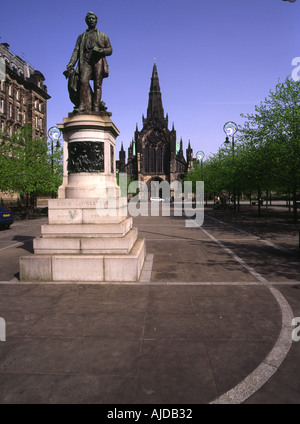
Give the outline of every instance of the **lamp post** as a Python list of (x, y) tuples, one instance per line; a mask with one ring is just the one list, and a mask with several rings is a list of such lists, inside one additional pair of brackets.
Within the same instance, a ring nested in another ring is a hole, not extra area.
[[(232, 149), (233, 163), (235, 158), (234, 149), (234, 136), (237, 130), (237, 124), (231, 121), (229, 121), (224, 125), (223, 129), (226, 135), (225, 144), (231, 143), (232, 145)], [(235, 176), (234, 174), (233, 186), (234, 206), (234, 211), (236, 211), (236, 197), (235, 180)], [(230, 142), (229, 137), (231, 137), (231, 141)]]
[(201, 170), (201, 177), (203, 178), (202, 172), (203, 164), (203, 160), (205, 156), (205, 153), (202, 151), (198, 151), (196, 155), (197, 160), (200, 162)]
[[(60, 144), (59, 140), (61, 135), (61, 131), (56, 127), (54, 126), (48, 129), (48, 137), (50, 138), (51, 142), (51, 161), (52, 177), (54, 172), (54, 167), (53, 154), (54, 150), (53, 145), (54, 141), (56, 141), (56, 148), (57, 150), (60, 146)], [(52, 193), (52, 199), (53, 197), (53, 191)]]
[[(201, 179), (203, 182), (203, 160), (205, 156), (205, 153), (202, 151), (198, 151), (196, 154), (196, 158), (199, 163), (200, 161), (201, 173)], [(207, 195), (206, 197), (206, 204), (207, 202)]]

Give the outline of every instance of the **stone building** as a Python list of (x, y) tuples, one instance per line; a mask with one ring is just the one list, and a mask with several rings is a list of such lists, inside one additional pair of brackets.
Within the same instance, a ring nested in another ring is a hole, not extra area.
[(176, 132), (173, 123), (172, 130), (168, 130), (168, 114), (165, 116), (163, 107), (159, 81), (156, 64), (154, 63), (151, 80), (147, 112), (147, 116), (142, 118), (143, 127), (140, 132), (137, 125), (134, 135), (134, 137), (128, 149), (128, 158), (126, 164), (126, 154), (122, 144), (117, 163), (117, 168), (119, 172), (125, 172), (136, 180), (141, 181), (147, 184), (149, 189), (151, 181), (166, 181), (170, 183), (175, 180), (182, 181), (184, 175), (193, 165), (193, 151), (189, 143), (186, 152), (186, 159), (184, 156), (182, 138), (178, 144), (176, 137)]
[(40, 71), (36, 70), (28, 63), (18, 56), (11, 52), (7, 43), (0, 43), (0, 128), (2, 131), (7, 127), (10, 135), (27, 124), (32, 126), (34, 137), (42, 137), (47, 135), (47, 101), (50, 97), (47, 92), (47, 88), (44, 84), (45, 79), (43, 75)]

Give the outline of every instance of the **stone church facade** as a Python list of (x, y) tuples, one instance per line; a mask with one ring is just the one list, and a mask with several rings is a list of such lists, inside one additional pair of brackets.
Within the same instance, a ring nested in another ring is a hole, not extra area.
[(150, 186), (151, 181), (166, 181), (170, 183), (173, 181), (182, 181), (185, 173), (193, 166), (193, 151), (189, 143), (186, 152), (186, 159), (184, 156), (182, 138), (178, 144), (176, 137), (176, 132), (173, 124), (172, 129), (168, 130), (168, 115), (165, 116), (163, 107), (159, 81), (156, 64), (154, 63), (151, 80), (147, 112), (146, 118), (142, 116), (143, 127), (140, 132), (137, 125), (134, 137), (128, 149), (128, 159), (126, 164), (126, 155), (122, 144), (117, 163), (117, 168), (119, 172), (127, 172), (128, 176), (133, 177), (135, 180), (144, 182)]

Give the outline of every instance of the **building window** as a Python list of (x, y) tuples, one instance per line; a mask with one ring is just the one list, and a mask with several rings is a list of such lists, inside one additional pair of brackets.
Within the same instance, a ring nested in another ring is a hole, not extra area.
[(165, 173), (166, 173), (165, 168), (165, 148), (162, 148), (161, 156), (162, 160), (161, 158), (162, 162), (162, 172)]
[(148, 152), (148, 148), (147, 146), (144, 150), (144, 172), (148, 173), (149, 171), (149, 165)]
[(158, 148), (157, 151), (157, 167), (156, 172), (161, 173), (162, 171), (162, 153), (161, 148)]
[(41, 131), (43, 127), (43, 120), (44, 119), (40, 118), (40, 127)]
[(23, 115), (23, 123), (25, 126), (26, 122), (26, 113), (24, 110)]
[(16, 100), (19, 101), (20, 99), (20, 93), (18, 88), (16, 91)]
[(36, 115), (35, 120), (35, 127), (38, 128), (38, 118)]
[(18, 70), (17, 66), (13, 61), (11, 64), (12, 69), (16, 74), (18, 71)]
[(149, 156), (150, 161), (149, 166), (149, 172), (156, 172), (155, 155), (155, 151), (152, 147), (149, 152), (150, 156), (149, 154), (150, 158)]
[(4, 113), (4, 100), (2, 99), (0, 99), (0, 113)]
[(13, 114), (13, 107), (11, 103), (9, 105), (9, 118), (12, 118)]
[(10, 96), (12, 96), (12, 86), (10, 83), (8, 90), (9, 97)]

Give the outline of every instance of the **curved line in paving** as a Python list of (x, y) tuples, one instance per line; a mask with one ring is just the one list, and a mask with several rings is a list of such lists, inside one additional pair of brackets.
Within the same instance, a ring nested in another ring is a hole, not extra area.
[(275, 298), (278, 303), (281, 310), (282, 318), (281, 332), (273, 348), (263, 362), (250, 374), (240, 383), (210, 403), (211, 404), (241, 404), (258, 390), (270, 379), (280, 366), (290, 350), (292, 343), (292, 335), (291, 331), (293, 315), (292, 309), (282, 294), (276, 289), (267, 285), (268, 281), (251, 267), (230, 249), (225, 246), (222, 242), (214, 237), (207, 231), (202, 228), (200, 229), (205, 233), (253, 275), (255, 276), (262, 285), (267, 286), (271, 293)]
[[(241, 404), (261, 388), (273, 375), (278, 369), (287, 355), (292, 345), (292, 334), (291, 330), (292, 326), (293, 313), (289, 304), (282, 294), (276, 288), (272, 287), (270, 282), (257, 272), (223, 243), (201, 227), (199, 227), (203, 232), (229, 254), (259, 281), (255, 284), (260, 284), (268, 288), (276, 300), (280, 308), (282, 317), (281, 330), (278, 338), (273, 348), (265, 359), (256, 369), (237, 385), (210, 403), (211, 404)], [(149, 275), (145, 278), (145, 282), (150, 283), (150, 278), (153, 261), (152, 255), (150, 268), (148, 271)]]
[(293, 314), (291, 307), (284, 297), (278, 290), (273, 287), (268, 287), (280, 306), (282, 317), (282, 326), (281, 331), (275, 345), (263, 362), (250, 374), (240, 383), (233, 388), (210, 403), (211, 404), (241, 404), (258, 390), (270, 379), (280, 366), (288, 353), (292, 344), (292, 338), (291, 329)]
[[(278, 290), (271, 286), (272, 283), (268, 281), (258, 273), (237, 255), (209, 233), (202, 228), (200, 229), (224, 249), (238, 262), (257, 278), (258, 282), (248, 283), (249, 285), (260, 284), (268, 288), (278, 303), (282, 314), (282, 324), (279, 336), (273, 348), (265, 359), (256, 369), (237, 385), (210, 403), (211, 404), (238, 404), (242, 403), (260, 389), (274, 374), (278, 369), (286, 357), (292, 345), (292, 333), (291, 333), (293, 314), (291, 307), (282, 294)], [(147, 255), (146, 261), (148, 265), (139, 284), (151, 284), (150, 280), (151, 273), (153, 262), (153, 255)], [(197, 283), (198, 284), (215, 284), (210, 282), (206, 283)], [(248, 285), (245, 283), (239, 282), (238, 285)], [(164, 283), (167, 284), (175, 284), (177, 283)], [(161, 282), (152, 284), (162, 284)], [(186, 284), (181, 282), (177, 284)], [(228, 281), (222, 284), (228, 284)], [(218, 285), (223, 283), (214, 283)], [(219, 219), (218, 221), (223, 224)]]

